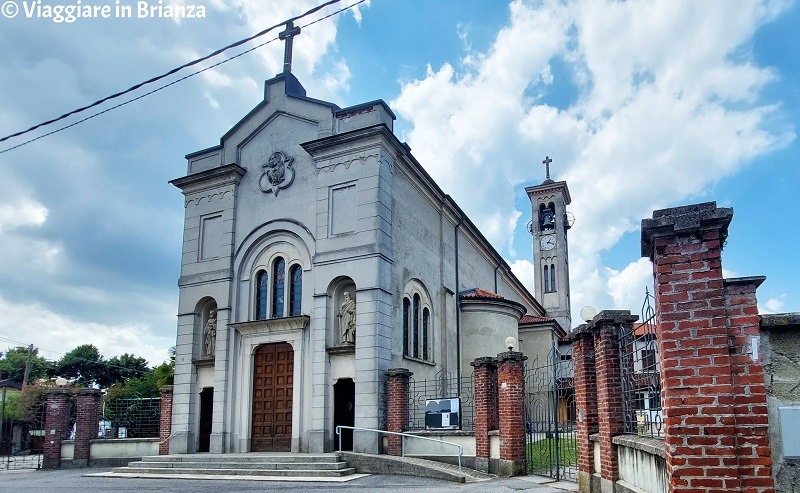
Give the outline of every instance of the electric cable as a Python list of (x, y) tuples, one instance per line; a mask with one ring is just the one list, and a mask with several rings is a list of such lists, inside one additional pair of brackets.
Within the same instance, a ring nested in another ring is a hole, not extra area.
[[(42, 127), (47, 126), (79, 113), (95, 107), (110, 100), (126, 95), (143, 87), (163, 79), (184, 69), (201, 63), (229, 50), (260, 37), (279, 27), (311, 15), (326, 7), (340, 2), (342, 0), (330, 0), (301, 14), (274, 25), (251, 36), (235, 42), (217, 50), (208, 55), (194, 60), (172, 69), (165, 73), (137, 84), (129, 88), (96, 101), (90, 104), (66, 113), (60, 116), (35, 125), (25, 130), (0, 138), (1, 142), (23, 135)], [(270, 40), (230, 58), (165, 85), (136, 98), (98, 113), (74, 123), (12, 147), (0, 151), (3, 153), (83, 122), (96, 116), (147, 96), (204, 71), (220, 65), (263, 46), (277, 39), (275, 38)], [(359, 0), (359, 1), (308, 24), (299, 27), (307, 27), (363, 3), (368, 0)]]
[[(0, 155), (26, 145), (38, 140), (78, 125), (108, 112), (144, 98), (169, 87), (206, 71), (217, 67), (251, 52), (279, 39), (276, 37), (268, 40), (242, 52), (207, 67), (189, 74), (176, 80), (158, 87), (146, 93), (103, 110), (77, 121), (23, 142), (19, 144), (0, 150)], [(347, 7), (338, 10), (316, 20), (298, 27), (302, 29), (327, 19), (362, 3), (368, 0), (359, 0), (359, 1)], [(36, 128), (37, 127), (33, 127), (30, 129), (14, 135), (20, 135)], [(13, 135), (6, 138), (0, 139), (0, 142), (14, 136)], [(69, 114), (74, 114), (78, 112), (77, 109)], [(90, 108), (95, 105), (88, 105), (86, 109)], [(58, 121), (58, 119), (51, 121), (53, 122)], [(39, 128), (45, 124), (40, 124)], [(105, 98), (106, 101), (111, 98)]]

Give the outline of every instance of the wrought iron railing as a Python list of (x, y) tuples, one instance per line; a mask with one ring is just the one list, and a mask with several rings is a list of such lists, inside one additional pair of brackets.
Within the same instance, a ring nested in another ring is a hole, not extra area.
[(652, 305), (653, 296), (647, 290), (642, 309), (641, 322), (634, 324), (632, 328), (620, 334), (620, 363), (622, 386), (622, 401), (624, 428), (625, 433), (654, 437), (663, 437), (659, 356), (659, 351), (656, 338), (657, 318)]
[(525, 418), (526, 460), (528, 473), (552, 477), (557, 480), (577, 481), (577, 436), (574, 379), (574, 369), (571, 348), (567, 345), (558, 346), (554, 343), (550, 352), (527, 362), (525, 369)]
[(99, 424), (99, 430), (98, 437), (103, 438), (154, 438), (159, 436), (159, 430), (161, 407), (161, 398), (116, 398), (103, 401), (103, 408), (102, 417)]
[(426, 401), (433, 399), (460, 398), (460, 411), (459, 415), (460, 421), (458, 429), (466, 431), (474, 431), (475, 427), (474, 416), (474, 388), (472, 375), (463, 377), (454, 375), (448, 371), (442, 369), (433, 378), (417, 380), (410, 378), (409, 383), (409, 417), (408, 430), (415, 431), (426, 429), (425, 417), (426, 411)]

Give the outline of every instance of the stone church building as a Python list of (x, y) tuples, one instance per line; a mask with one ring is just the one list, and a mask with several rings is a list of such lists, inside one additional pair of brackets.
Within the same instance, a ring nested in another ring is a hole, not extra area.
[[(187, 176), (171, 181), (185, 195), (185, 218), (178, 317), (171, 453), (273, 451), (318, 452), (335, 450), (335, 425), (385, 429), (385, 371), (396, 366), (410, 369), (416, 378), (432, 378), (442, 370), (469, 376), (471, 360), (504, 351), (507, 336), (518, 339), (517, 349), (529, 355), (547, 352), (570, 326), (566, 207), (571, 199), (566, 183), (549, 180), (526, 189), (532, 202), (533, 261), (536, 266), (536, 295), (531, 294), (452, 198), (439, 188), (409, 150), (393, 133), (394, 114), (382, 100), (344, 108), (308, 97), (300, 82), (288, 71), (266, 82), (263, 101), (222, 137), (219, 145), (187, 155)], [(380, 443), (376, 434), (356, 433), (355, 451), (378, 452)]]

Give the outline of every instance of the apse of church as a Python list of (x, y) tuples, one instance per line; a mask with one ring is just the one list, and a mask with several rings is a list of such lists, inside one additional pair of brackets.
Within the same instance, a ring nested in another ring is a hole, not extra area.
[[(336, 425), (386, 429), (385, 372), (394, 367), (409, 368), (417, 378), (432, 378), (440, 372), (469, 375), (471, 358), (501, 353), (507, 336), (518, 336), (518, 322), (525, 313), (539, 318), (526, 331), (528, 345), (539, 331), (555, 323), (453, 200), (442, 191), (393, 132), (394, 113), (382, 100), (342, 109), (333, 104), (310, 98), (292, 73), (289, 47), (286, 71), (265, 83), (264, 100), (223, 136), (218, 145), (187, 155), (187, 176), (171, 181), (184, 195), (185, 217), (179, 300), (171, 452), (332, 451), (336, 445)], [(379, 452), (382, 443), (376, 435), (355, 433), (344, 445), (363, 452)], [(286, 29), (287, 41), (298, 31)]]

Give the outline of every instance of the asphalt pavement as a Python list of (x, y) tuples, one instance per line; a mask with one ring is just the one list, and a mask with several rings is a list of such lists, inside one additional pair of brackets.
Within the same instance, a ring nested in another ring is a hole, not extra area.
[(569, 483), (542, 483), (548, 481), (538, 477), (499, 478), (481, 482), (462, 484), (433, 479), (396, 475), (371, 475), (346, 482), (332, 483), (285, 481), (253, 481), (233, 479), (216, 480), (123, 478), (86, 476), (90, 474), (107, 472), (111, 469), (97, 468), (83, 469), (38, 471), (0, 471), (0, 492), (19, 493), (77, 493), (100, 492), (129, 493), (164, 492), (175, 493), (198, 493), (223, 491), (227, 493), (249, 492), (332, 493), (339, 491), (394, 493), (406, 492), (423, 493), (445, 492), (482, 493), (507, 493), (523, 491), (538, 493), (564, 493), (577, 490), (577, 485)]

